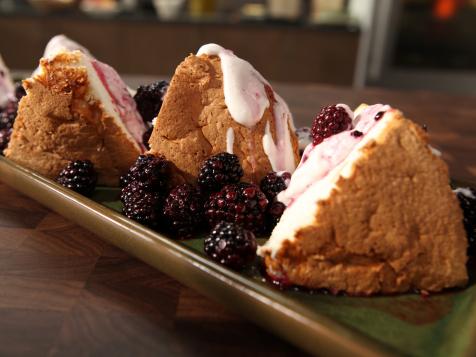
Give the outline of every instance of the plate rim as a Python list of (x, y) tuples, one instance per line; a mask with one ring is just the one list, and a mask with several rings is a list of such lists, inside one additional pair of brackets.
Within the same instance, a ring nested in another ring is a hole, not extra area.
[[(353, 356), (391, 356), (400, 354), (397, 350), (376, 340), (353, 328), (345, 325), (329, 317), (311, 310), (274, 288), (264, 286), (255, 281), (222, 266), (201, 255), (192, 249), (160, 233), (153, 231), (113, 210), (90, 199), (65, 188), (53, 181), (37, 173), (23, 167), (4, 157), (0, 157), (0, 180), (13, 188), (90, 231), (105, 240), (186, 285), (242, 314), (248, 319), (308, 352), (312, 354), (326, 352), (341, 355), (352, 353)], [(169, 261), (173, 261), (181, 265), (181, 269), (194, 267), (193, 274), (174, 271), (163, 266)], [(244, 301), (231, 304), (223, 298), (233, 298), (233, 293)], [(218, 282), (220, 288), (210, 291), (206, 286)], [(467, 352), (476, 351), (476, 344), (470, 344)], [(473, 185), (465, 180), (456, 180), (462, 184)], [(254, 301), (259, 308), (245, 305)], [(294, 326), (293, 333), (289, 334), (289, 326)], [(284, 330), (282, 322), (290, 324)], [(191, 276), (197, 278), (196, 282), (192, 281)], [(272, 320), (263, 321), (264, 316)], [(120, 234), (121, 230), (129, 235)], [(94, 226), (101, 223), (100, 227)]]

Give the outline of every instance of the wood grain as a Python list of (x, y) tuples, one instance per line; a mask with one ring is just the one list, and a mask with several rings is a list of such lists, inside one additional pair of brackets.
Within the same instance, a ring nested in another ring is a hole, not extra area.
[(86, 17), (52, 16), (42, 17), (15, 15), (3, 17), (0, 12), (0, 33), (8, 33), (0, 43), (0, 51), (6, 63), (13, 68), (26, 70), (35, 68), (47, 42), (54, 35), (62, 33), (81, 43), (99, 59), (111, 65), (122, 73), (133, 73), (153, 75), (172, 75), (176, 67), (188, 54), (196, 52), (203, 44), (213, 42), (234, 50), (238, 54), (252, 63), (266, 78), (281, 81), (308, 82), (316, 82), (346, 85), (352, 84), (359, 41), (359, 34), (356, 28), (316, 26), (290, 26), (275, 24), (249, 24), (239, 23), (231, 24), (207, 22), (195, 23), (171, 23), (156, 21), (141, 21), (112, 19), (108, 21)]
[[(245, 354), (277, 356), (300, 355), (300, 351), (265, 331), (247, 322), (218, 304), (205, 298), (116, 248), (105, 243), (92, 233), (88, 232), (0, 183), (0, 296), (0, 355), (21, 356), (90, 355), (151, 355), (198, 356), (221, 355), (240, 356)], [(475, 98), (450, 96), (422, 92), (403, 93), (374, 89), (359, 91), (337, 87), (275, 85), (278, 90), (289, 102), (298, 125), (308, 124), (323, 105), (339, 102), (345, 102), (355, 106), (362, 102), (382, 102), (392, 104), (417, 121), (428, 125), (433, 144), (444, 152), (454, 176), (476, 181), (476, 119)]]

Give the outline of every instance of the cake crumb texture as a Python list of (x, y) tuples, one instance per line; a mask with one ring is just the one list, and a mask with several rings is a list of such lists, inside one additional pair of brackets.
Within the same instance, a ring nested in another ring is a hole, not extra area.
[[(368, 142), (362, 149), (362, 155), (355, 161), (353, 174), (349, 178), (339, 177), (329, 198), (319, 202), (315, 208), (315, 219), (313, 224), (296, 228), (295, 235), (284, 242), (273, 258), (270, 252), (265, 252), (265, 264), (270, 275), (284, 275), (291, 283), (312, 288), (326, 288), (333, 292), (345, 292), (352, 295), (390, 294), (410, 291), (414, 289), (435, 292), (448, 288), (464, 286), (468, 280), (466, 264), (467, 258), (467, 241), (463, 226), (463, 216), (456, 197), (450, 187), (447, 165), (428, 148), (427, 134), (417, 125), (406, 119), (398, 111), (380, 136)], [(280, 225), (291, 222), (280, 221)]]
[(80, 63), (81, 52), (75, 52), (58, 54), (53, 60), (41, 59), (42, 72), (33, 78), (22, 81), (27, 93), (21, 100), (10, 143), (5, 151), (6, 157), (21, 165), (50, 178), (55, 178), (68, 161), (77, 160), (90, 160), (98, 173), (98, 185), (118, 186), (120, 175), (125, 173), (140, 153), (138, 145), (131, 141), (111, 116), (106, 113), (101, 103), (91, 94), (87, 71)]

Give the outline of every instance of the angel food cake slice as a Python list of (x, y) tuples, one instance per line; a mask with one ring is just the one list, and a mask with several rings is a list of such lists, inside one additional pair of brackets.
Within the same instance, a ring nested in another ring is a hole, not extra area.
[(126, 86), (114, 69), (106, 64), (100, 62), (83, 50), (69, 50), (69, 48), (83, 48), (68, 39), (55, 37), (46, 48), (45, 57), (41, 59), (39, 68), (32, 77), (22, 82), (27, 94), (21, 100), (11, 139), (5, 153), (8, 158), (24, 166), (51, 178), (55, 178), (68, 161), (79, 160), (91, 160), (98, 173), (98, 184), (117, 186), (120, 175), (124, 174), (143, 150), (142, 136), (146, 129)]
[(247, 62), (225, 49), (215, 44), (209, 44), (200, 48), (197, 55), (190, 55), (177, 67), (156, 122), (149, 142), (152, 154), (159, 154), (164, 156), (175, 165), (174, 176), (177, 181), (193, 182), (196, 178), (201, 164), (207, 157), (226, 151), (238, 156), (243, 168), (245, 181), (258, 182), (271, 170), (293, 172), (298, 162), (298, 146), (291, 115), (286, 104), (272, 88), (270, 84)]
[(389, 105), (360, 106), (354, 114), (347, 106), (341, 105), (352, 119), (351, 124), (343, 131), (307, 147), (287, 189), (279, 194), (278, 199), (288, 205), (267, 243), (257, 253), (263, 257), (269, 275), (297, 285), (359, 295), (382, 293), (398, 293), (416, 289), (434, 292), (447, 288), (466, 285), (468, 278), (466, 267), (467, 245), (462, 214), (456, 197), (450, 188), (447, 165), (429, 149), (426, 132)]

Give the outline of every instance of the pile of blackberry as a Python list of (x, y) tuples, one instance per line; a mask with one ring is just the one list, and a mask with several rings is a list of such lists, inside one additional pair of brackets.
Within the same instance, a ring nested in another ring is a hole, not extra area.
[(277, 194), (286, 188), (286, 182), (291, 178), (289, 173), (270, 173), (262, 181), (260, 186), (240, 181), (243, 176), (243, 171), (238, 156), (227, 153), (220, 153), (205, 160), (201, 166), (196, 184), (181, 184), (168, 191), (169, 172), (169, 164), (164, 158), (151, 155), (141, 155), (128, 173), (121, 177), (123, 212), (126, 216), (152, 228), (163, 229), (176, 239), (192, 238), (206, 225), (213, 230), (204, 242), (205, 253), (215, 260), (233, 269), (241, 269), (254, 260), (256, 253), (256, 242), (255, 235), (271, 231), (279, 220), (285, 208), (284, 204), (276, 200)]
[(169, 162), (165, 158), (152, 155), (140, 155), (134, 164), (125, 175), (120, 178), (120, 184), (122, 188), (121, 195), (121, 200), (123, 204), (123, 212), (127, 217), (135, 220), (149, 227), (154, 228), (159, 225), (163, 203), (168, 193), (169, 167)]
[[(205, 219), (210, 227), (214, 227), (212, 232), (205, 242), (205, 252), (213, 259), (227, 266), (237, 269), (243, 268), (249, 260), (237, 247), (241, 245), (238, 242), (244, 234), (249, 235), (258, 234), (270, 233), (278, 222), (285, 208), (284, 204), (277, 201), (276, 196), (287, 187), (287, 183), (291, 176), (288, 172), (277, 173), (273, 172), (264, 177), (259, 186), (252, 183), (240, 182), (243, 172), (239, 159), (235, 154), (221, 153), (207, 159), (203, 164), (199, 172), (198, 183), (201, 190), (209, 195), (204, 208)], [(252, 248), (252, 256), (254, 257), (256, 248)], [(225, 236), (226, 239), (218, 239), (217, 236)], [(237, 258), (240, 254), (244, 256), (241, 259)]]
[(87, 196), (92, 195), (96, 186), (98, 176), (91, 161), (87, 160), (75, 160), (68, 163), (65, 168), (61, 171), (56, 179), (57, 182), (63, 186), (81, 194)]

